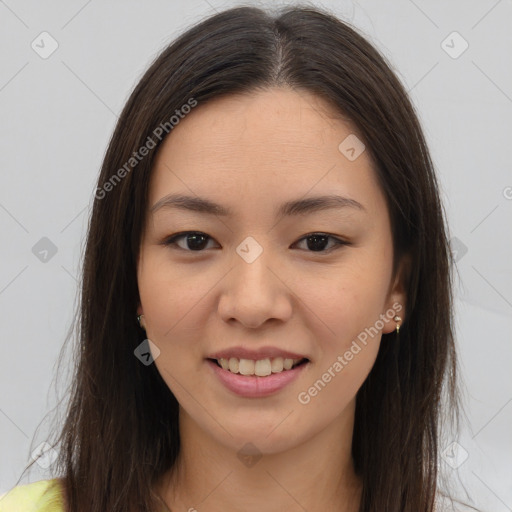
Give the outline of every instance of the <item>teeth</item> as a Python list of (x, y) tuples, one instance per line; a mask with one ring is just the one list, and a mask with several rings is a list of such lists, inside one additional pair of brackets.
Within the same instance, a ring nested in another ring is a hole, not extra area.
[(271, 363), (271, 369), (272, 373), (277, 373), (283, 371), (284, 366), (283, 365), (283, 361), (284, 361), (282, 357), (278, 357), (274, 359), (273, 359)]
[(294, 363), (295, 362), (291, 359), (284, 359), (283, 366), (284, 370), (290, 370), (292, 367)]
[(237, 373), (248, 376), (254, 375), (263, 377), (275, 373), (279, 373), (283, 371), (290, 370), (295, 365), (303, 359), (295, 359), (278, 357), (272, 359), (268, 358), (256, 361), (247, 359), (240, 359), (232, 357), (231, 359), (221, 358), (217, 361), (224, 370), (228, 370), (233, 373)]
[(254, 374), (258, 376), (267, 376), (271, 374), (272, 373), (270, 359), (266, 358), (268, 359), (260, 360), (256, 361), (254, 365)]
[(241, 359), (240, 358), (239, 369), (239, 373), (243, 375), (254, 375), (255, 366), (255, 362), (253, 360)]
[(233, 372), (234, 373), (238, 373), (239, 369), (239, 361), (237, 358), (233, 358), (233, 357), (229, 359), (229, 371)]

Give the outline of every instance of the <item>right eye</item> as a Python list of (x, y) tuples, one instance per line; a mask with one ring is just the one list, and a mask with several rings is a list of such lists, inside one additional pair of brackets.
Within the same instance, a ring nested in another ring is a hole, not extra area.
[[(210, 236), (202, 232), (191, 231), (187, 231), (173, 235), (165, 240), (164, 239), (163, 246), (173, 246), (185, 251), (192, 252), (201, 252), (205, 247), (207, 240), (214, 240)], [(185, 247), (184, 247), (177, 242), (183, 238)]]

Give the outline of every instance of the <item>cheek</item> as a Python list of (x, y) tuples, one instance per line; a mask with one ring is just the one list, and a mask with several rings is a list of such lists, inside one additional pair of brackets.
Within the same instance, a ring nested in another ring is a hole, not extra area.
[(309, 389), (303, 389), (302, 403), (309, 403), (308, 407), (311, 412), (315, 411), (318, 416), (333, 418), (352, 400), (373, 366), (379, 350), (383, 325), (381, 317), (383, 313), (391, 274), (391, 261), (392, 251), (383, 244), (378, 247), (359, 248), (346, 257), (338, 268), (329, 270), (329, 275), (306, 282), (301, 293), (308, 298), (308, 304), (315, 315), (308, 315), (312, 323), (309, 328), (314, 332), (319, 349), (317, 363), (309, 381)]
[[(311, 277), (302, 279), (298, 293), (313, 314), (308, 316), (314, 320), (317, 332), (320, 325), (325, 335), (318, 338), (325, 340), (326, 346), (337, 351), (341, 350), (362, 332), (375, 325), (384, 311), (391, 272), (391, 258), (382, 251), (375, 252), (372, 248), (365, 249), (361, 248), (347, 255), (342, 264)], [(383, 329), (380, 321), (376, 328)]]
[(380, 347), (382, 326), (379, 321), (386, 294), (387, 276), (381, 275), (384, 270), (376, 265), (366, 266), (361, 257), (357, 262), (343, 270), (332, 274), (331, 279), (303, 291), (314, 314), (309, 316), (311, 323), (309, 327), (314, 332), (318, 348), (318, 358), (304, 388), (300, 390), (301, 394), (297, 397), (300, 404), (304, 405), (309, 414), (326, 422), (331, 421), (352, 401), (373, 366)]
[[(158, 348), (160, 352), (155, 361), (157, 369), (169, 388), (180, 403), (188, 403), (190, 399), (189, 392), (194, 396), (199, 396), (201, 391), (194, 388), (194, 383), (200, 373), (204, 355), (200, 344), (201, 334), (198, 330), (204, 321), (203, 313), (206, 314), (207, 292), (212, 287), (197, 277), (186, 275), (175, 265), (170, 265), (162, 251), (154, 252), (147, 247), (138, 274), (138, 282), (140, 297), (147, 325), (146, 335)], [(186, 381), (186, 390), (182, 387)]]
[(153, 254), (149, 249), (145, 255), (144, 262), (139, 268), (138, 281), (140, 297), (148, 327), (148, 334), (154, 338), (155, 342), (166, 343), (166, 339), (171, 341), (178, 331), (183, 328), (192, 315), (197, 315), (201, 310), (201, 301), (207, 292), (209, 287), (197, 277), (187, 276), (180, 272), (178, 267), (167, 262), (159, 255)]

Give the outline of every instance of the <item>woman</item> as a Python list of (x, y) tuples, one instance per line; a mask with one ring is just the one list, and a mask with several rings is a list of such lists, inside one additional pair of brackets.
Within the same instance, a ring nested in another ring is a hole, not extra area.
[(136, 87), (123, 110), (104, 159), (88, 232), (81, 297), (80, 350), (66, 421), (54, 446), (61, 445), (54, 479), (16, 488), (0, 504), (2, 512), (28, 498), (36, 510), (102, 511), (333, 510), (345, 512), (429, 512), (441, 509), (438, 475), (441, 397), (446, 392), (450, 412), (457, 411), (456, 366), (452, 325), (451, 260), (436, 178), (420, 124), (405, 90), (383, 57), (355, 30), (323, 10), (293, 7), (272, 15), (256, 8), (242, 7), (218, 13), (188, 30), (159, 55)]

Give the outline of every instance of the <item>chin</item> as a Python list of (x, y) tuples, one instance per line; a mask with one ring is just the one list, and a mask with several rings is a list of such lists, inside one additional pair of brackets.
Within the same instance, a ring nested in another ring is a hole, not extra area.
[(291, 449), (303, 443), (308, 437), (308, 432), (300, 432), (299, 427), (290, 423), (288, 424), (286, 418), (289, 413), (289, 411), (284, 414), (277, 414), (269, 415), (266, 420), (260, 417), (257, 421), (252, 421), (241, 415), (239, 421), (222, 424), (229, 433), (219, 427), (211, 433), (218, 442), (238, 453), (253, 450), (261, 454), (277, 454)]

